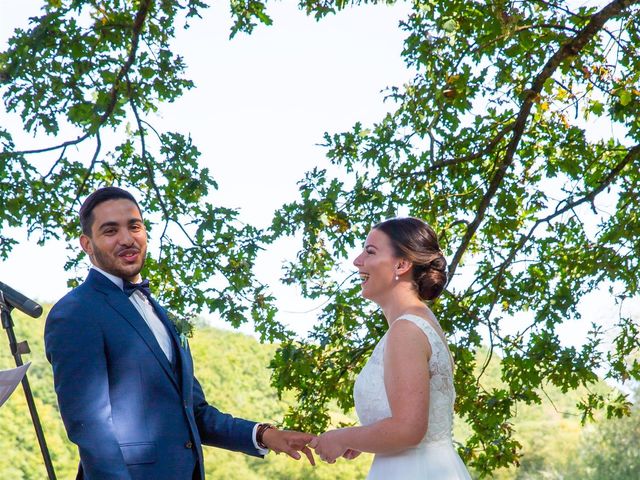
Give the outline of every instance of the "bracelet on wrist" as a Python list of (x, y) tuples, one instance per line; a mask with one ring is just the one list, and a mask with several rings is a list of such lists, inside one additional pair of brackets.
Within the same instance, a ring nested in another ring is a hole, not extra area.
[(259, 447), (263, 449), (268, 449), (268, 447), (264, 444), (263, 439), (264, 434), (267, 430), (276, 428), (272, 425), (267, 423), (262, 423), (258, 425), (256, 433), (256, 442), (258, 446)]

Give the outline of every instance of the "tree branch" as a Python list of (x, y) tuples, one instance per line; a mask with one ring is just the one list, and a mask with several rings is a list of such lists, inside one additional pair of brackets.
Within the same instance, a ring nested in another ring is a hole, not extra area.
[(541, 224), (550, 222), (570, 210), (574, 209), (578, 206), (587, 202), (593, 202), (596, 196), (609, 186), (617, 178), (624, 168), (640, 157), (640, 143), (629, 150), (620, 163), (613, 168), (597, 187), (578, 199), (567, 203), (564, 207), (558, 209), (553, 213), (536, 221), (527, 234), (522, 236), (515, 247), (511, 250), (505, 261), (499, 266), (497, 274), (482, 287), (485, 288), (490, 284), (495, 285), (496, 296), (506, 269), (513, 261), (517, 253), (532, 237), (535, 231)]
[(131, 45), (126, 61), (122, 66), (118, 72), (109, 93), (110, 100), (105, 111), (100, 117), (98, 123), (94, 126), (90, 127), (88, 131), (74, 140), (70, 140), (54, 146), (38, 149), (9, 152), (1, 152), (0, 158), (7, 157), (14, 157), (23, 155), (43, 153), (52, 151), (78, 144), (95, 134), (104, 124), (113, 112), (117, 103), (120, 86), (122, 81), (128, 73), (135, 61), (140, 38), (144, 24), (152, 4), (153, 0), (142, 0), (134, 20)]
[(70, 204), (69, 213), (71, 212), (71, 208), (78, 202), (82, 194), (97, 161), (98, 156), (101, 149), (101, 140), (100, 133), (99, 129), (95, 132), (96, 140), (96, 148), (90, 164), (87, 169), (82, 182), (76, 194), (74, 201)]
[(491, 152), (514, 127), (514, 122), (510, 122), (504, 126), (488, 144), (482, 149), (476, 152), (466, 156), (442, 160), (442, 161), (433, 163), (429, 168), (427, 172), (415, 173), (411, 175), (426, 175), (431, 171), (441, 168), (447, 167), (471, 161), (481, 157)]
[(557, 9), (564, 12), (572, 17), (576, 17), (582, 19), (588, 18), (586, 16), (580, 15), (572, 11), (565, 7), (564, 8), (563, 2), (554, 2), (542, 0), (536, 0), (541, 4), (551, 9)]
[(53, 173), (58, 164), (63, 160), (65, 152), (67, 147), (65, 146), (62, 150), (58, 158), (53, 164), (50, 169), (48, 173), (42, 177), (43, 182), (45, 182)]
[(141, 157), (145, 165), (148, 180), (151, 187), (155, 193), (162, 210), (165, 221), (163, 232), (161, 236), (161, 248), (162, 246), (162, 241), (165, 237), (169, 222), (172, 221), (177, 225), (189, 241), (194, 247), (201, 247), (201, 245), (196, 242), (179, 221), (170, 214), (167, 206), (164, 201), (153, 174), (153, 169), (149, 161), (141, 118), (134, 100), (131, 97), (129, 101), (138, 127), (138, 134), (141, 144)]
[(509, 143), (504, 157), (498, 166), (485, 194), (481, 200), (474, 219), (470, 224), (449, 267), (449, 282), (453, 277), (462, 257), (483, 220), (485, 214), (504, 178), (508, 169), (513, 163), (515, 154), (522, 138), (534, 101), (540, 94), (545, 83), (549, 79), (562, 63), (579, 53), (589, 41), (595, 37), (602, 29), (606, 22), (619, 14), (628, 7), (639, 2), (640, 0), (615, 0), (596, 13), (592, 15), (588, 24), (575, 36), (561, 46), (547, 62), (539, 74), (534, 78), (530, 89), (526, 91), (522, 106), (513, 126), (513, 137)]
[(493, 44), (506, 39), (510, 36), (521, 32), (540, 28), (540, 29), (544, 28), (548, 29), (565, 30), (575, 33), (579, 31), (578, 30), (568, 26), (558, 24), (546, 23), (537, 24), (521, 25), (516, 27), (512, 30), (493, 38), (489, 41), (478, 46), (474, 50), (474, 52), (482, 51)]
[(91, 136), (91, 132), (87, 132), (74, 140), (70, 140), (54, 146), (38, 149), (18, 151), (8, 152), (4, 152), (0, 153), (0, 158), (7, 157), (14, 157), (24, 155), (33, 154), (44, 153), (60, 149), (64, 149), (70, 146), (78, 144), (85, 140)]
[(114, 110), (117, 102), (119, 89), (121, 82), (128, 74), (130, 69), (135, 61), (138, 46), (143, 27), (153, 0), (142, 0), (135, 18), (133, 28), (132, 40), (127, 61), (120, 69), (113, 83), (110, 93), (110, 103), (105, 112), (100, 119), (100, 123), (104, 123)]

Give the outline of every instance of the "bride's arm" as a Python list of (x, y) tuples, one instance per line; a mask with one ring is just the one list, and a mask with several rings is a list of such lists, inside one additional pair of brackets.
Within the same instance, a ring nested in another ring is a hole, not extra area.
[(414, 323), (404, 320), (396, 320), (387, 335), (384, 357), (384, 382), (392, 416), (367, 426), (352, 427), (325, 432), (314, 441), (317, 454), (323, 459), (332, 463), (337, 457), (341, 456), (349, 449), (374, 453), (388, 453), (408, 448), (417, 445), (425, 436), (428, 424), (429, 380), (428, 360), (431, 354), (431, 349), (426, 336)]

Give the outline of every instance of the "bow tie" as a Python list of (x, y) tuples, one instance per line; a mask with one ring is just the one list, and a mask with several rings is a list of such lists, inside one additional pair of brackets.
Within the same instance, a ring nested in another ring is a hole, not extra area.
[(128, 281), (124, 280), (123, 283), (123, 291), (127, 296), (131, 296), (136, 290), (140, 290), (147, 298), (151, 298), (151, 294), (149, 286), (149, 280), (145, 278), (142, 282), (138, 283), (132, 283)]

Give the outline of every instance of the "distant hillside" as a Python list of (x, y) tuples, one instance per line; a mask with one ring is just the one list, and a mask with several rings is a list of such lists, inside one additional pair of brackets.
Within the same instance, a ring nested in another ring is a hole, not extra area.
[[(267, 367), (276, 346), (260, 344), (250, 336), (211, 328), (199, 328), (191, 342), (198, 377), (210, 403), (223, 410), (238, 416), (261, 421), (279, 422), (289, 405), (296, 404), (292, 396), (279, 401), (270, 384), (270, 371)], [(573, 478), (561, 475), (577, 455), (582, 431), (574, 406), (581, 393), (563, 395), (551, 387), (547, 392), (555, 407), (549, 401), (540, 406), (522, 408), (515, 427), (524, 448), (522, 469), (496, 472), (495, 478)], [(264, 460), (212, 448), (205, 447), (207, 478), (231, 480), (274, 479), (360, 479), (365, 477), (372, 457), (366, 454), (351, 462), (342, 460), (333, 465), (322, 464), (314, 469), (304, 463), (271, 454)], [(29, 377), (59, 480), (75, 478), (77, 463), (77, 450), (67, 439), (57, 409), (50, 367), (44, 356), (42, 339), (45, 315), (36, 320), (24, 316), (14, 312), (18, 340), (28, 339), (32, 352), (25, 360), (32, 360)], [(46, 475), (22, 390), (20, 386), (0, 412), (0, 478), (15, 480), (45, 480)], [(14, 367), (5, 336), (0, 342), (0, 369)], [(498, 364), (492, 364), (482, 382), (492, 386), (499, 382)], [(462, 422), (457, 422), (456, 439), (463, 440), (468, 432)], [(336, 408), (335, 421), (354, 421), (355, 417), (342, 415)]]

